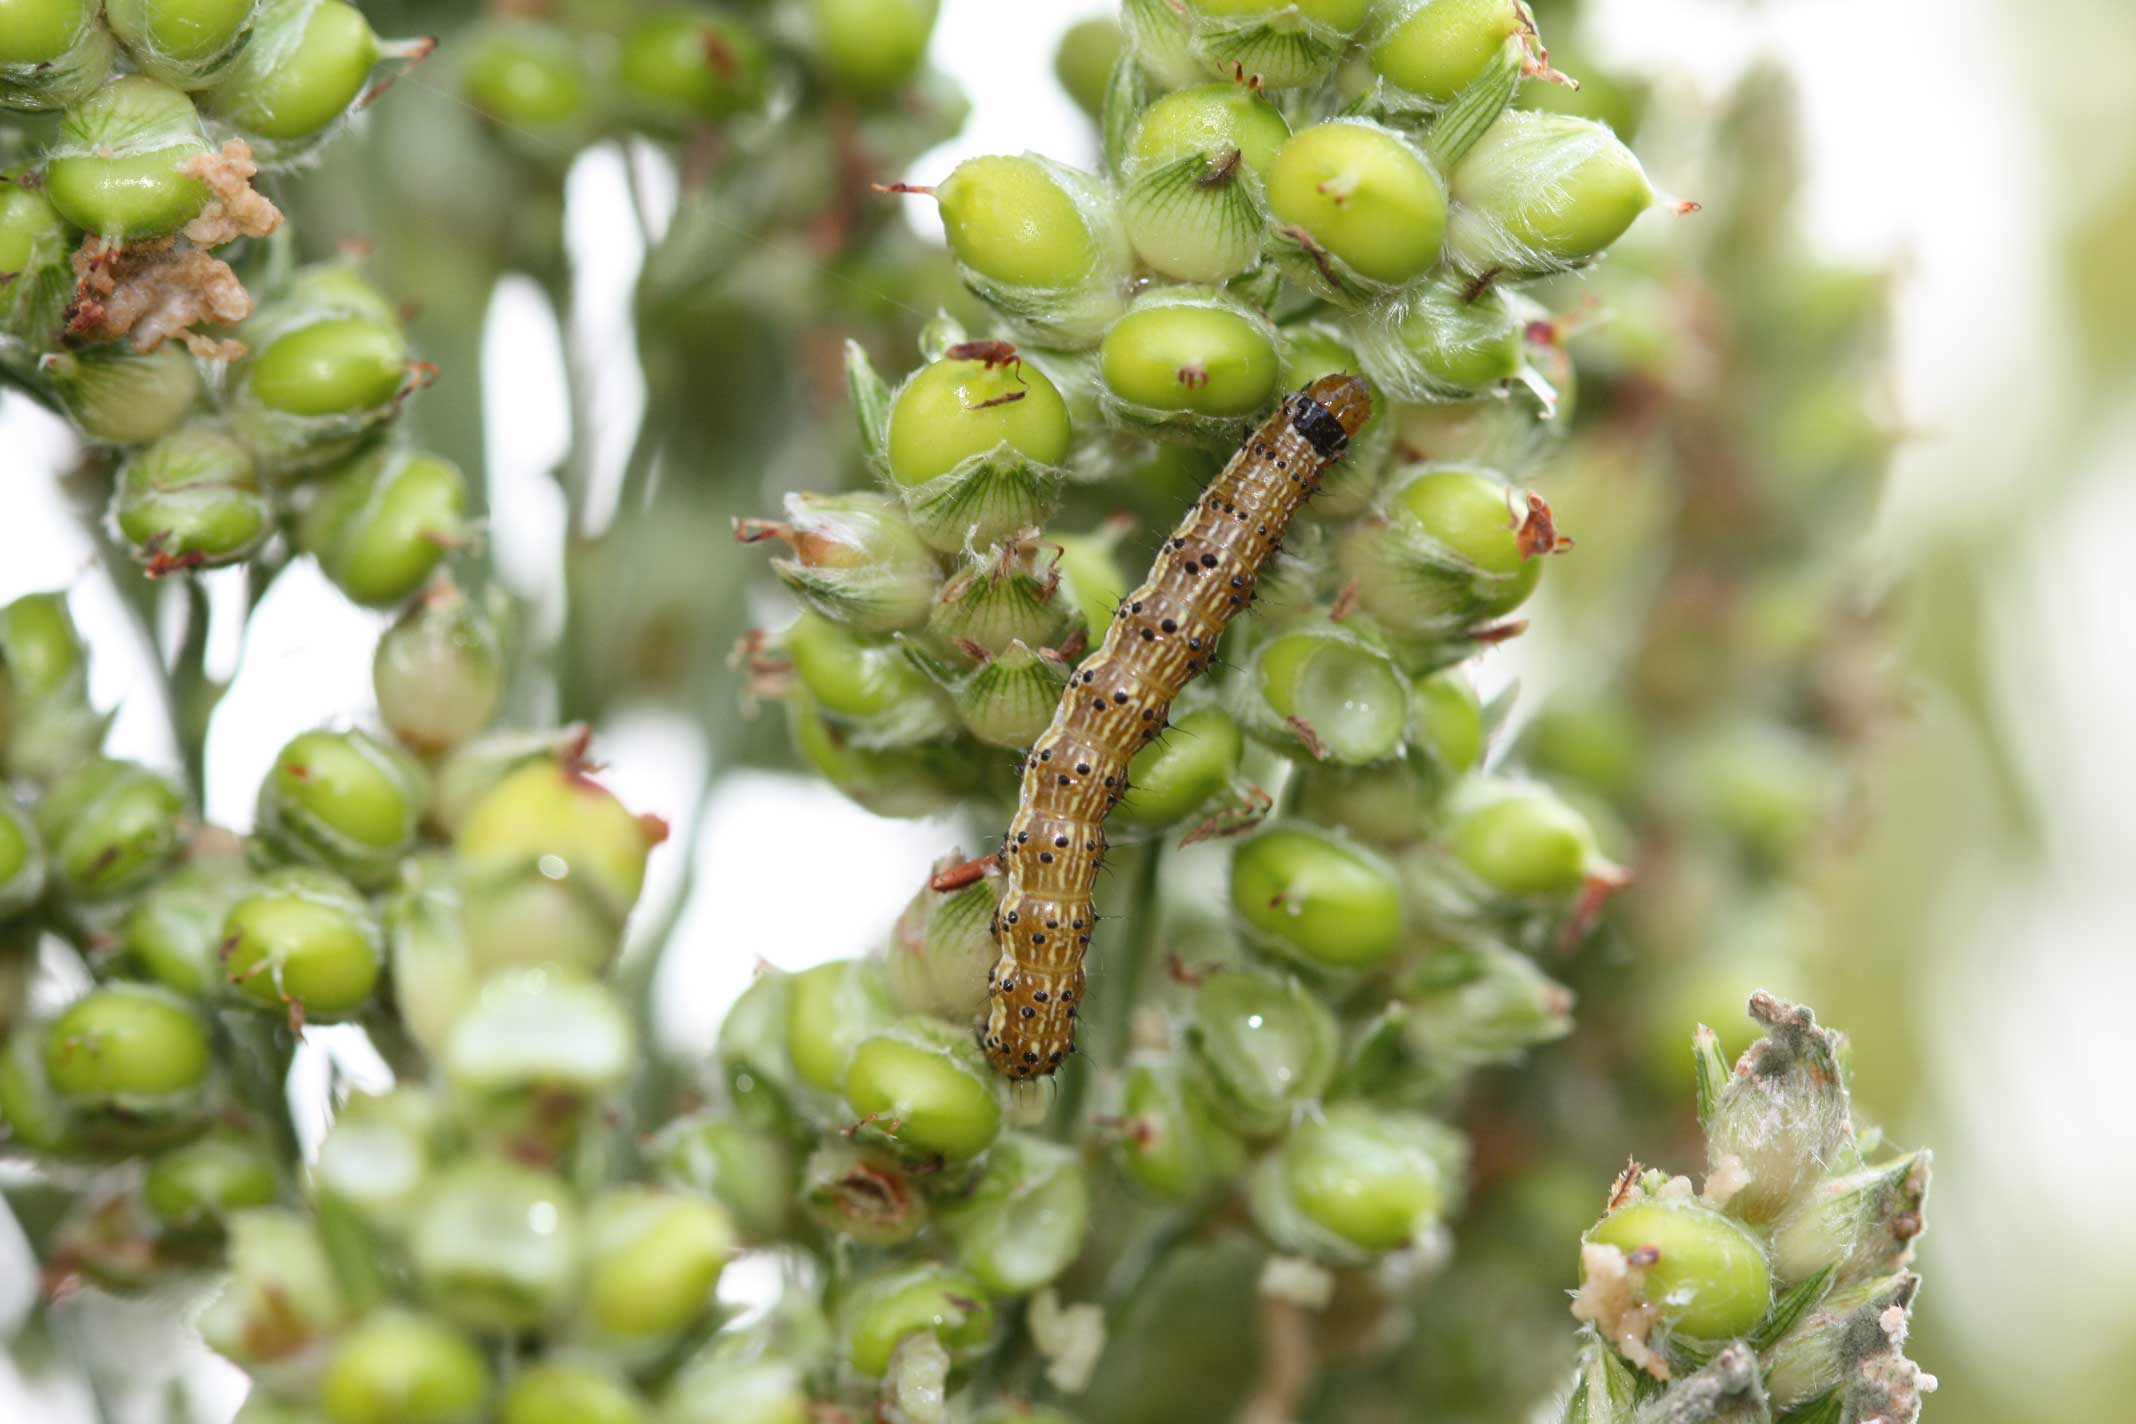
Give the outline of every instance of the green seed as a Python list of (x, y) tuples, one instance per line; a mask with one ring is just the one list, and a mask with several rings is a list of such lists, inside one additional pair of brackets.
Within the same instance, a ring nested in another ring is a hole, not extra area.
[(1127, 789), (1114, 813), (1127, 824), (1151, 828), (1175, 825), (1206, 806), (1230, 785), (1243, 753), (1243, 737), (1237, 723), (1217, 708), (1201, 708), (1174, 719), (1168, 735), (1143, 747), (1130, 762)]
[(376, 408), (394, 400), (408, 374), (408, 351), (399, 333), (388, 325), (354, 316), (317, 321), (276, 338), (251, 364), (246, 375), (252, 395), (269, 408), (299, 416), (341, 415)]
[(273, 1204), (282, 1190), (276, 1157), (255, 1137), (220, 1129), (194, 1141), (150, 1158), (142, 1185), (142, 1197), (147, 1206), (166, 1227), (184, 1233), (219, 1232), (234, 1211)]
[(514, 24), (490, 28), (479, 35), (463, 63), (460, 79), (461, 95), (482, 114), (507, 130), (543, 133), (575, 127), (589, 112), (591, 79), (584, 52), (566, 31), (542, 25)]
[(94, 440), (123, 445), (146, 444), (180, 427), (202, 398), (205, 390), (197, 365), (179, 342), (167, 342), (152, 354), (140, 355), (123, 346), (98, 347), (79, 352), (59, 352), (45, 358), (41, 366), (70, 417), (83, 434)]
[(191, 1007), (168, 991), (144, 985), (114, 983), (81, 996), (45, 1029), (43, 1064), (52, 1087), (65, 1098), (86, 1106), (137, 1109), (199, 1089), (212, 1067), (206, 1027)]
[(1523, 557), (1511, 509), (1509, 488), (1488, 472), (1441, 466), (1417, 472), (1393, 491), (1386, 523), (1361, 525), (1337, 551), (1345, 573), (1358, 580), (1358, 606), (1390, 633), (1420, 637), (1454, 634), (1515, 609), (1531, 594), (1541, 576), (1541, 559)]
[(1168, 296), (1127, 313), (1107, 331), (1100, 345), (1101, 370), (1108, 391), (1122, 402), (1160, 412), (1182, 412), (1223, 417), (1246, 416), (1262, 410), (1274, 396), (1279, 369), (1271, 328), (1228, 306), (1181, 301)]
[(67, 112), (45, 171), (46, 191), (54, 206), (74, 225), (111, 242), (139, 241), (172, 234), (196, 217), (210, 197), (207, 185), (183, 170), (208, 148), (191, 101), (181, 92), (146, 76), (134, 75), (114, 80)]
[(1428, 399), (1477, 394), (1495, 390), (1520, 375), (1527, 357), (1523, 322), (1497, 288), (1474, 297), (1448, 283), (1431, 283), (1392, 311), (1395, 319), (1390, 334), (1394, 350), (1387, 354), (1395, 369), (1386, 373), (1390, 386), (1404, 397)]
[(1279, 111), (1244, 85), (1218, 84), (1187, 89), (1161, 98), (1143, 113), (1121, 162), (1126, 185), (1121, 206), (1122, 227), (1140, 259), (1158, 273), (1187, 281), (1221, 283), (1255, 266), (1260, 257), (1264, 216), (1259, 200), (1261, 174), (1290, 131)]
[(199, 89), (214, 84), (247, 40), (260, 0), (105, 0), (105, 21), (141, 69), (155, 78), (184, 89)]
[(1054, 73), (1064, 90), (1085, 113), (1094, 119), (1100, 115), (1114, 65), (1127, 46), (1127, 37), (1118, 22), (1108, 17), (1092, 17), (1070, 26), (1063, 34), (1055, 52)]
[(1385, 23), (1370, 56), (1373, 68), (1395, 85), (1436, 103), (1449, 102), (1491, 62), (1506, 38), (1520, 32), (1523, 26), (1519, 0), (1407, 0), (1397, 17)]
[(1168, 93), (1150, 105), (1138, 119), (1127, 149), (1130, 173), (1191, 155), (1221, 158), (1232, 150), (1251, 172), (1263, 175), (1291, 132), (1280, 111), (1251, 88), (1233, 83), (1214, 83)]
[[(736, 1116), (755, 1130), (782, 1131), (794, 1125), (797, 1074), (787, 1048), (794, 976), (762, 966), (722, 1020), (712, 1058)], [(699, 1176), (686, 1174), (681, 1180), (701, 1190), (710, 1190)]]
[(424, 1298), (454, 1322), (472, 1329), (502, 1333), (532, 1330), (558, 1318), (574, 1298), (579, 1283), (581, 1244), (577, 1205), (569, 1186), (554, 1173), (498, 1158), (480, 1157), (455, 1164), (426, 1185), (409, 1234), (409, 1255)]
[(542, 1361), (519, 1371), (498, 1407), (498, 1424), (651, 1424), (651, 1408), (624, 1378), (597, 1363), (569, 1363)]
[(846, 1102), (855, 1113), (894, 1128), (893, 1140), (901, 1150), (940, 1154), (957, 1160), (974, 1156), (992, 1143), (1001, 1125), (1001, 1111), (994, 1077), (971, 1044), (969, 1032), (925, 1019), (909, 1019), (857, 1042), (845, 1071), (843, 1089)]
[(1412, 698), (1412, 741), (1442, 770), (1456, 776), (1475, 769), (1480, 763), (1487, 738), (1482, 706), (1475, 689), (1466, 676), (1457, 669), (1447, 669), (1416, 681)]
[(230, 911), (224, 925), (227, 950), (223, 957), (229, 980), (242, 998), (262, 1007), (300, 1012), (308, 1021), (326, 1021), (352, 1014), (367, 1005), (381, 975), (383, 951), (379, 926), (356, 887), (328, 870), (311, 867), (289, 867), (267, 873)]
[(782, 1131), (708, 1114), (698, 1114), (672, 1120), (654, 1139), (652, 1158), (663, 1182), (712, 1199), (729, 1212), (744, 1242), (756, 1245), (775, 1241), (791, 1233), (796, 1215), (795, 1204), (802, 1190), (802, 1166), (792, 1141)]
[(55, 252), (61, 245), (70, 245), (67, 224), (44, 192), (0, 176), (0, 292), (6, 292), (15, 279), (26, 273), (41, 253)]
[(1320, 966), (1345, 970), (1365, 969), (1386, 959), (1400, 943), (1405, 922), (1399, 886), (1392, 869), (1365, 852), (1319, 830), (1300, 825), (1273, 828), (1242, 844), (1232, 858), (1230, 892), (1233, 908), (1255, 931), (1294, 956)]
[(836, 789), (879, 816), (926, 816), (945, 809), (969, 788), (972, 778), (969, 762), (950, 747), (937, 744), (873, 749), (857, 744), (844, 729), (825, 717), (802, 690), (787, 699), (788, 730), (797, 755)]
[(781, 644), (810, 695), (827, 714), (867, 730), (883, 729), (884, 736), (868, 740), (894, 743), (938, 736), (946, 728), (945, 718), (930, 710), (939, 703), (932, 683), (895, 642), (864, 639), (819, 616), (804, 613), (782, 636)]
[(940, 1227), (955, 1245), (958, 1262), (991, 1291), (1005, 1295), (1026, 1295), (1054, 1281), (1081, 1253), (1090, 1217), (1090, 1183), (1074, 1148), (1032, 1137), (1009, 1134), (990, 1151), (978, 1183), (937, 1215)]
[(815, 68), (831, 87), (866, 101), (887, 100), (914, 80), (922, 67), (937, 14), (938, 0), (809, 0), (810, 32)]
[(733, 1227), (723, 1211), (711, 1202), (676, 1193), (641, 1187), (613, 1188), (588, 1203), (587, 1234), (591, 1263), (586, 1286), (586, 1307), (593, 1325), (604, 1335), (629, 1339), (666, 1336), (687, 1326), (711, 1307), (713, 1287), (735, 1248)]
[(340, 118), (355, 101), (384, 50), (360, 11), (343, 0), (264, 0), (252, 39), (227, 75), (205, 98), (209, 110), (245, 132), (288, 143), (313, 137)]
[(420, 773), (404, 754), (363, 733), (315, 731), (301, 734), (282, 747), (260, 789), (256, 821), (260, 838), (283, 858), (320, 864), (372, 889), (384, 885), (414, 844), (424, 793)]
[(1397, 497), (1398, 507), (1415, 520), (1428, 536), (1452, 549), (1461, 559), (1483, 573), (1504, 582), (1484, 603), (1485, 613), (1494, 616), (1509, 612), (1527, 599), (1540, 577), (1541, 563), (1523, 556), (1508, 508), (1505, 486), (1476, 471), (1444, 470), (1426, 474), (1405, 486)]
[(93, 0), (0, 0), (0, 65), (38, 65), (58, 59), (74, 45), (83, 30), (94, 23), (98, 6)]
[(471, 739), (491, 723), (502, 705), (507, 671), (500, 614), (509, 611), (501, 594), (486, 600), (470, 599), (449, 581), (434, 583), (381, 637), (372, 660), (372, 683), (381, 718), (403, 744), (431, 756)]
[(1450, 186), (1456, 208), (1449, 232), (1449, 254), (1468, 272), (1528, 274), (1552, 271), (1590, 261), (1614, 243), (1654, 201), (1654, 192), (1637, 160), (1607, 128), (1589, 121), (1557, 114), (1508, 112), (1493, 125), (1455, 167)]
[(739, 23), (709, 10), (686, 8), (646, 17), (623, 35), (617, 66), (617, 81), (649, 118), (664, 127), (679, 128), (694, 122), (718, 121), (759, 105), (763, 96), (766, 62), (763, 46), (754, 33)]
[(0, 922), (4, 922), (35, 904), (42, 894), (45, 880), (45, 866), (41, 844), (30, 816), (10, 798), (0, 792)]
[(1675, 1201), (1646, 1200), (1633, 1203), (1604, 1218), (1583, 1236), (1585, 1242), (1616, 1247), (1636, 1262), (1650, 1252), (1640, 1292), (1677, 1332), (1694, 1339), (1725, 1340), (1746, 1333), (1764, 1317), (1770, 1301), (1770, 1270), (1763, 1247), (1746, 1226), (1695, 1200)]
[(1514, 896), (1561, 895), (1579, 889), (1589, 877), (1598, 859), (1593, 830), (1585, 818), (1559, 797), (1540, 786), (1514, 786), (1456, 817), (1449, 826), (1449, 838), (1456, 857), (1486, 886), (1497, 893)]
[(107, 901), (140, 888), (153, 879), (182, 845), (184, 797), (171, 781), (134, 763), (101, 758), (78, 767), (55, 782), (37, 808), (37, 825), (47, 847), (53, 887), (63, 896), (79, 901)]
[(1291, 808), (1301, 818), (1341, 831), (1369, 845), (1392, 849), (1408, 846), (1432, 836), (1439, 824), (1444, 783), (1422, 755), (1410, 755), (1390, 764), (1355, 767), (1326, 764), (1302, 768), (1297, 792)]
[(410, 857), (399, 864), (397, 879), (382, 909), (395, 1004), (408, 1034), (428, 1055), (437, 1056), (448, 1042), (451, 1029), (480, 993), (480, 975), (467, 934), (463, 886), (456, 862), (447, 852), (431, 851)]
[(1371, 281), (1399, 285), (1421, 275), (1436, 265), (1446, 224), (1446, 199), (1441, 180), (1426, 160), (1397, 135), (1360, 120), (1333, 120), (1299, 131), (1278, 151), (1269, 171), (1269, 202), (1276, 222), (1301, 229), (1313, 243)]
[(891, 1001), (899, 1012), (926, 1014), (952, 1022), (970, 1022), (986, 1007), (986, 972), (999, 955), (991, 925), (1000, 897), (998, 882), (984, 878), (969, 885), (946, 892), (923, 886), (900, 917), (885, 955), (885, 979)]
[(116, 49), (111, 34), (96, 22), (99, 8), (95, 0), (0, 0), (0, 110), (41, 111), (64, 109), (94, 91), (106, 78)]
[(1137, 1064), (1130, 1069), (1122, 1100), (1122, 1125), (1119, 1147), (1121, 1165), (1134, 1183), (1163, 1200), (1182, 1203), (1197, 1201), (1225, 1188), (1245, 1162), (1245, 1143), (1220, 1121), (1201, 1089), (1173, 1063)]
[(878, 967), (862, 961), (834, 961), (791, 976), (787, 1029), (787, 1049), (792, 1065), (805, 1082), (828, 1093), (841, 1090), (853, 1050), (862, 1038), (890, 1023), (892, 1015)]
[(1382, 761), (1399, 753), (1409, 721), (1409, 687), (1398, 666), (1381, 650), (1330, 625), (1283, 635), (1262, 647), (1254, 662), (1255, 683), (1266, 712), (1264, 733), (1286, 748), (1302, 744), (1314, 760), (1354, 766)]
[(249, 556), (271, 532), (272, 507), (262, 491), (256, 464), (244, 447), (231, 438), (207, 427), (190, 427), (169, 434), (128, 461), (117, 482), (111, 509), (114, 524), (133, 546), (135, 558), (156, 569), (220, 566)]
[(1291, 1200), (1308, 1219), (1352, 1244), (1373, 1251), (1391, 1250), (1416, 1241), (1435, 1226), (1453, 1201), (1445, 1158), (1459, 1153), (1461, 1144), (1443, 1125), (1421, 1116), (1382, 1110), (1358, 1101), (1331, 1105), (1321, 1116), (1303, 1121), (1283, 1146), (1283, 1175)]
[(666, 826), (634, 816), (613, 795), (579, 769), (546, 759), (524, 765), (505, 776), (474, 805), (460, 825), (454, 844), (469, 878), (467, 926), (477, 962), (487, 969), (515, 964), (570, 963), (592, 972), (604, 967), (617, 945), (623, 923), (641, 891), (651, 848), (666, 836)]
[(43, 701), (72, 687), (87, 673), (84, 649), (62, 593), (25, 594), (0, 608), (0, 664), (14, 697), (25, 702)]
[(1054, 384), (1030, 363), (945, 359), (918, 370), (897, 392), (890, 415), (888, 453), (890, 471), (902, 486), (917, 486), (957, 468), (964, 461), (1005, 445), (1040, 465), (1057, 466), (1065, 459), (1073, 437), (1067, 408)]
[(121, 930), (121, 942), (127, 954), (157, 981), (191, 998), (209, 998), (226, 979), (218, 954), (229, 909), (250, 890), (252, 882), (237, 857), (196, 859), (157, 879), (131, 910)]
[(1270, 1136), (1287, 1124), (1294, 1107), (1319, 1095), (1336, 1067), (1336, 1026), (1328, 1008), (1291, 978), (1257, 970), (1226, 969), (1209, 976), (1195, 993), (1188, 1035), (1194, 1061), (1217, 1111), (1238, 1131), (1255, 1136)]
[(855, 1287), (840, 1311), (840, 1331), (849, 1364), (860, 1375), (874, 1379), (886, 1373), (898, 1343), (920, 1331), (933, 1332), (954, 1358), (970, 1358), (987, 1343), (993, 1332), (994, 1314), (987, 1292), (978, 1280), (963, 1272), (927, 1263), (901, 1267), (864, 1280)]
[(1088, 642), (1094, 646), (1102, 641), (1114, 614), (1130, 587), (1113, 551), (1118, 535), (1101, 531), (1093, 535), (1059, 535), (1056, 540), (1062, 550), (1058, 564), (1064, 590), (1080, 615)]
[(349, 599), (370, 607), (392, 606), (416, 591), (463, 536), (467, 487), (459, 468), (438, 455), (380, 448), (359, 456), (324, 477), (297, 527), (298, 544), (317, 558), (323, 569)]
[(0, 1126), (4, 1126), (10, 1140), (32, 1151), (64, 1159), (89, 1152), (91, 1146), (80, 1117), (55, 1088), (44, 1064), (44, 1036), (32, 1019), (10, 1025), (11, 1031), (0, 1043)]
[(319, 1399), (331, 1424), (473, 1424), (480, 1418), (491, 1389), (490, 1369), (482, 1353), (462, 1335), (432, 1317), (391, 1308), (372, 1315), (339, 1340), (319, 1382)]
[(935, 190), (949, 245), (959, 260), (988, 279), (1017, 286), (1047, 288), (1071, 287), (1089, 277), (1100, 261), (1100, 247), (1078, 203), (1044, 165), (1030, 157), (982, 156), (961, 162)]

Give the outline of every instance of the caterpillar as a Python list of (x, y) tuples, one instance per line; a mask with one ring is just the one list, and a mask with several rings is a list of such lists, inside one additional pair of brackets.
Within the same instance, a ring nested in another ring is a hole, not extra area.
[(1000, 954), (989, 974), (989, 1006), (976, 1027), (981, 1048), (995, 1071), (1017, 1080), (1051, 1075), (1073, 1049), (1075, 1024), (1086, 981), (1084, 962), (1097, 918), (1091, 896), (1105, 844), (1103, 821), (1125, 790), (1130, 758), (1165, 727), (1169, 706), (1187, 682), (1207, 668), (1226, 624), (1252, 601), (1257, 576), (1279, 545), (1289, 521), (1370, 415), (1370, 398), (1361, 378), (1331, 374), (1290, 396), (1246, 440), (1167, 539), (1147, 579), (1119, 607), (1099, 648), (1072, 672), (1055, 716), (1025, 758), (1018, 808), (998, 852), (1006, 886), (993, 927)]

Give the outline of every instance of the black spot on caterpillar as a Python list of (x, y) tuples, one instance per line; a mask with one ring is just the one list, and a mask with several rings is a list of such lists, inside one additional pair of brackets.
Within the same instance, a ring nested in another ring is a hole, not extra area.
[(1231, 617), (1251, 599), (1251, 590), (1293, 515), (1371, 412), (1366, 386), (1356, 376), (1330, 375), (1291, 396), (1246, 440), (1162, 548), (1147, 580), (1122, 603), (1101, 645), (1072, 675), (1051, 724), (1026, 758), (1018, 809), (1000, 853), (1006, 883), (996, 930), (1000, 953), (990, 977), (990, 1004), (976, 1031), (987, 1060), (1003, 1075), (1023, 1080), (1053, 1074), (1073, 1050), (1075, 1021), (1084, 995), (1087, 934), (1047, 936), (1039, 925), (1096, 923), (1092, 894), (1105, 843), (1101, 827), (1132, 757), (1164, 723), (1171, 703), (1204, 663)]

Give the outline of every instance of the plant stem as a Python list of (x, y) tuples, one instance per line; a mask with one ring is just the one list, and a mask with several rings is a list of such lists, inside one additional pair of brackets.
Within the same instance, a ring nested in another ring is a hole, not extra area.
[[(1164, 847), (1161, 838), (1155, 838), (1139, 848), (1124, 916), (1125, 929), (1116, 963), (1107, 966), (1102, 982), (1110, 986), (1096, 1040), (1110, 1067), (1118, 1068), (1127, 1057), (1137, 993), (1155, 940), (1159, 909), (1159, 883)], [(1077, 1119), (1096, 1065), (1087, 1061), (1062, 1077), (1062, 1086), (1051, 1116), (1051, 1131), (1066, 1132)]]

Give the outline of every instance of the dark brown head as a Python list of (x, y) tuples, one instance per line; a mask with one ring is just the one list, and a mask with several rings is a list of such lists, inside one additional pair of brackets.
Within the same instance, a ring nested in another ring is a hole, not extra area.
[(1334, 457), (1364, 425), (1371, 413), (1371, 399), (1365, 383), (1359, 376), (1337, 373), (1320, 378), (1292, 399), (1293, 422), (1298, 431), (1324, 456)]
[(1365, 381), (1357, 375), (1338, 373), (1323, 377), (1307, 387), (1305, 394), (1325, 409), (1339, 421), (1347, 435), (1355, 437), (1371, 415), (1371, 398)]

